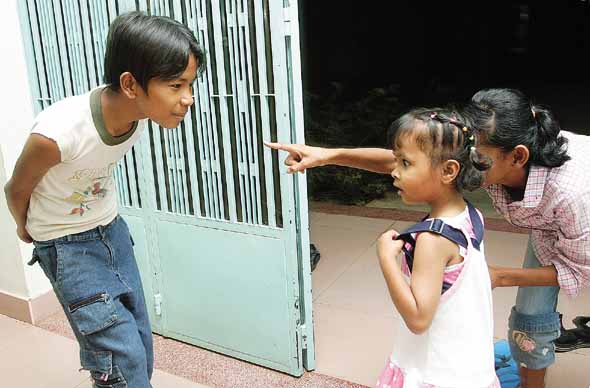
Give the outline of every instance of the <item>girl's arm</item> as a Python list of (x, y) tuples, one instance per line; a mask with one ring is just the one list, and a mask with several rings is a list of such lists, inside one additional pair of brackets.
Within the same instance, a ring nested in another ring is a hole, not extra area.
[(273, 149), (287, 151), (289, 154), (285, 161), (285, 165), (289, 166), (288, 173), (303, 172), (308, 168), (317, 167), (327, 165), (336, 165), (356, 168), (378, 173), (389, 174), (393, 169), (395, 158), (391, 150), (376, 148), (339, 149), (331, 148), (314, 147), (301, 144), (291, 144), (271, 143), (265, 142), (265, 145)]
[(492, 288), (499, 287), (526, 286), (558, 286), (558, 274), (554, 265), (549, 265), (536, 268), (513, 268), (488, 266), (492, 285)]
[(556, 194), (556, 205), (553, 211), (558, 226), (557, 237), (548, 237), (555, 239), (550, 252), (542, 245), (536, 248), (541, 249), (541, 254), (547, 256), (551, 264), (537, 268), (504, 268), (490, 267), (490, 274), (493, 287), (526, 286), (560, 286), (565, 293), (571, 296), (577, 295), (581, 289), (589, 284), (590, 274), (590, 233), (588, 229), (588, 220), (590, 220), (590, 204), (585, 186), (581, 193), (574, 195), (564, 195), (560, 193)]
[(17, 235), (23, 241), (29, 243), (33, 241), (25, 228), (28, 208), (31, 195), (33, 190), (49, 169), (59, 163), (61, 159), (60, 150), (55, 142), (43, 136), (36, 134), (31, 134), (25, 144), (22, 152), (17, 161), (11, 178), (4, 187), (8, 207), (17, 225)]
[(381, 268), (393, 302), (409, 329), (416, 334), (421, 334), (429, 328), (440, 300), (444, 271), (448, 262), (459, 254), (458, 247), (446, 238), (428, 232), (419, 234), (414, 252), (414, 260), (410, 285), (405, 281), (398, 263), (395, 258), (401, 250), (403, 243), (397, 240), (392, 240), (398, 233), (394, 231), (390, 231), (383, 234), (378, 241), (377, 248)]

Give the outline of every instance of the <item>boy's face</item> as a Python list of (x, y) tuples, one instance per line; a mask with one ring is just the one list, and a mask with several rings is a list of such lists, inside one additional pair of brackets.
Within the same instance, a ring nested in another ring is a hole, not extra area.
[(170, 80), (163, 80), (159, 78), (152, 78), (148, 83), (148, 95), (142, 89), (138, 94), (137, 104), (143, 115), (163, 127), (168, 128), (176, 128), (183, 120), (190, 107), (194, 102), (192, 85), (197, 75), (198, 64), (196, 59), (191, 55), (185, 70), (178, 78)]

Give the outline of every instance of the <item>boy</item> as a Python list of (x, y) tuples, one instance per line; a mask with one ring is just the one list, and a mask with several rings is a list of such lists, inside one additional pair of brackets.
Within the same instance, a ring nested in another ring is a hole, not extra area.
[(49, 279), (78, 340), (82, 368), (90, 371), (95, 386), (149, 388), (153, 367), (152, 337), (140, 278), (133, 252), (133, 243), (126, 224), (117, 213), (116, 193), (112, 174), (116, 164), (139, 138), (149, 119), (166, 128), (177, 127), (193, 103), (192, 85), (200, 69), (204, 69), (204, 54), (193, 34), (187, 27), (170, 18), (149, 16), (136, 11), (116, 17), (109, 29), (105, 58), (105, 84), (83, 95), (67, 98), (52, 105), (37, 116), (30, 135), (16, 164), (12, 177), (5, 187), (8, 206), (17, 224), (17, 233), (20, 239), (35, 246), (30, 264), (38, 262)]

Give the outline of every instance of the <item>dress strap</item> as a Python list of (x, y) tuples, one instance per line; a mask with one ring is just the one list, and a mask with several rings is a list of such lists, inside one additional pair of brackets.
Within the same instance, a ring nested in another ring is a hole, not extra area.
[[(428, 219), (428, 214), (422, 221), (417, 223), (400, 233), (396, 239), (400, 239), (407, 243), (402, 248), (410, 272), (412, 271), (414, 258), (413, 253), (415, 249), (416, 241), (413, 235), (414, 233), (429, 232), (443, 236), (452, 242), (466, 249), (468, 248), (468, 236), (460, 229), (446, 223), (441, 219), (436, 218), (432, 219)], [(476, 209), (467, 201), (469, 215), (475, 236), (470, 239), (472, 244), (475, 249), (480, 250), (481, 243), (483, 239), (484, 230), (483, 223)], [(443, 281), (442, 292), (444, 293), (451, 285)]]
[(416, 242), (412, 234), (423, 232), (431, 232), (442, 236), (467, 250), (468, 244), (467, 238), (464, 233), (459, 229), (447, 224), (442, 219), (431, 219), (422, 221), (414, 225), (400, 233), (397, 238), (403, 240), (411, 246), (411, 249), (406, 249), (405, 245), (402, 249), (406, 255), (409, 269), (412, 270), (413, 260), (413, 253)]
[(480, 250), (481, 242), (483, 241), (484, 231), (484, 226), (479, 214), (475, 208), (471, 203), (467, 201), (468, 210), (471, 223), (472, 224), (475, 237), (471, 239), (473, 246), (478, 250)]

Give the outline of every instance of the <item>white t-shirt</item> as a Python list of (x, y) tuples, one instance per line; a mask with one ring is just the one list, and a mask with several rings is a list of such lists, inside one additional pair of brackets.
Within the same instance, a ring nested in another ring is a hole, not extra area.
[(61, 153), (61, 162), (50, 169), (33, 190), (28, 209), (26, 229), (35, 241), (45, 241), (72, 234), (83, 232), (111, 222), (118, 214), (116, 189), (113, 177), (113, 173), (117, 163), (139, 138), (146, 125), (147, 120), (138, 121), (129, 132), (115, 138), (105, 129), (100, 102), (100, 97), (104, 85), (85, 94), (64, 99), (52, 105), (43, 111), (36, 117), (31, 132), (42, 135), (56, 142)]

